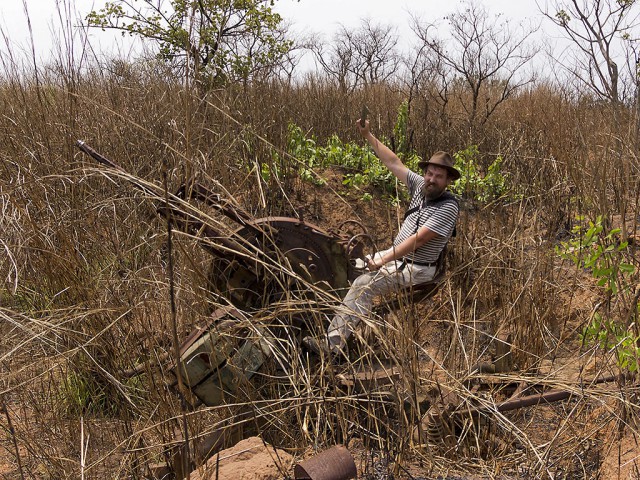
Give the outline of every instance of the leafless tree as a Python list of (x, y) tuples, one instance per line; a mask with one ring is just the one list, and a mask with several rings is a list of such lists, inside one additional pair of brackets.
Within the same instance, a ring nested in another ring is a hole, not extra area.
[[(574, 48), (567, 49), (555, 59), (566, 68), (577, 81), (602, 99), (615, 103), (623, 101), (629, 92), (624, 92), (622, 75), (616, 57), (623, 59), (627, 56), (624, 52), (630, 52), (629, 47), (633, 28), (638, 25), (638, 0), (555, 0), (542, 6), (538, 5), (544, 16), (560, 28)], [(628, 80), (635, 84), (635, 68), (630, 68)]]
[(471, 125), (476, 122), (484, 123), (501, 103), (511, 96), (519, 88), (531, 82), (534, 78), (532, 73), (524, 74), (524, 68), (537, 52), (530, 42), (530, 37), (537, 29), (533, 26), (520, 25), (515, 29), (500, 15), (490, 15), (486, 8), (470, 0), (463, 3), (459, 10), (445, 17), (449, 27), (448, 36), (442, 38), (435, 35), (439, 25), (431, 23), (424, 24), (415, 17), (412, 28), (418, 39), (418, 51), (428, 60), (424, 65), (429, 65), (428, 55), (434, 55), (438, 63), (442, 94), (447, 93), (452, 83), (463, 84), (470, 101), (461, 101)]
[(321, 39), (317, 38), (312, 47), (313, 54), (323, 71), (329, 78), (334, 80), (343, 91), (351, 90), (354, 83), (350, 77), (350, 66), (352, 62), (353, 52), (349, 45), (342, 42), (336, 37), (333, 43), (326, 46)]
[(326, 48), (321, 44), (317, 43), (314, 52), (317, 60), (326, 74), (337, 81), (340, 86), (346, 90), (352, 90), (359, 86), (364, 86), (379, 83), (389, 79), (397, 72), (400, 64), (400, 57), (397, 50), (398, 36), (393, 26), (377, 24), (368, 19), (363, 19), (358, 29), (352, 30), (343, 25), (339, 29), (335, 35), (331, 44)]
[(449, 93), (451, 78), (450, 69), (444, 65), (441, 57), (435, 54), (433, 50), (429, 48), (430, 26), (423, 26), (420, 19), (414, 16), (412, 19), (411, 28), (419, 40), (404, 60), (405, 84), (408, 88), (408, 101), (410, 109), (415, 97), (421, 98), (425, 105), (432, 103), (436, 104), (440, 112), (440, 116), (444, 118), (449, 99)]

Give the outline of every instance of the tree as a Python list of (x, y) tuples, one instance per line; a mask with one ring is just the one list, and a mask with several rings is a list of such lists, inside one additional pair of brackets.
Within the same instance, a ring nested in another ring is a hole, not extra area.
[(622, 79), (618, 64), (614, 58), (625, 51), (625, 40), (630, 39), (631, 32), (638, 22), (637, 0), (561, 0), (552, 2), (551, 10), (546, 4), (542, 14), (563, 30), (564, 34), (572, 43), (575, 49), (567, 49), (562, 57), (556, 58), (581, 85), (585, 86), (600, 98), (615, 103), (621, 102), (624, 96), (621, 90)]
[(408, 102), (410, 107), (415, 96), (423, 99), (425, 105), (429, 104), (432, 99), (439, 107), (439, 113), (438, 117), (444, 119), (446, 115), (446, 109), (449, 102), (449, 91), (451, 79), (450, 69), (445, 67), (441, 57), (434, 54), (433, 50), (428, 47), (430, 35), (429, 31), (430, 27), (423, 27), (419, 18), (413, 15), (411, 28), (419, 40), (417, 44), (413, 46), (410, 54), (404, 58), (405, 72), (404, 82), (408, 88)]
[[(484, 123), (500, 104), (520, 88), (533, 80), (533, 75), (520, 74), (523, 67), (533, 58), (537, 51), (527, 43), (535, 28), (521, 26), (519, 31), (512, 29), (509, 23), (499, 15), (491, 17), (486, 9), (471, 1), (464, 2), (460, 10), (445, 17), (449, 25), (449, 36), (445, 39), (432, 36), (431, 32), (436, 30), (437, 26), (433, 24), (422, 24), (419, 20), (414, 18), (413, 29), (418, 38), (417, 50), (426, 60), (414, 64), (414, 68), (424, 65), (438, 65), (441, 70), (440, 75), (445, 83), (446, 89), (455, 84), (465, 85), (471, 101), (461, 101), (471, 125), (476, 122)], [(428, 55), (435, 55), (436, 59), (429, 59)], [(414, 74), (424, 74), (417, 70)]]
[(219, 84), (239, 79), (246, 80), (257, 72), (277, 66), (293, 46), (293, 41), (287, 39), (281, 16), (271, 10), (275, 0), (115, 0), (106, 3), (105, 7), (97, 11), (92, 11), (86, 18), (89, 26), (116, 30), (159, 43), (159, 57), (183, 69), (193, 71), (199, 79)]
[(338, 84), (345, 90), (352, 90), (359, 86), (370, 85), (385, 81), (395, 74), (400, 64), (400, 58), (397, 51), (398, 36), (393, 27), (388, 25), (374, 24), (368, 19), (362, 19), (360, 29), (353, 30), (341, 25), (328, 49), (320, 42), (316, 41), (313, 50), (318, 61), (327, 75), (337, 80)]

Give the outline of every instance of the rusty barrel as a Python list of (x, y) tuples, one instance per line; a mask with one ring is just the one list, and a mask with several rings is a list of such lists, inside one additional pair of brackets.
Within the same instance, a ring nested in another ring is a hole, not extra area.
[(320, 453), (319, 454), (300, 463), (294, 467), (294, 475), (296, 480), (348, 480), (356, 478), (357, 472), (355, 463), (352, 456), (346, 447), (338, 445)]

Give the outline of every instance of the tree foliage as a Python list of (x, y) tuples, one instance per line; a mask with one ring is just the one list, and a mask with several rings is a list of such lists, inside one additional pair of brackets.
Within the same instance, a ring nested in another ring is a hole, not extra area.
[(115, 30), (155, 42), (159, 45), (159, 56), (181, 68), (193, 71), (202, 79), (219, 84), (230, 80), (247, 79), (261, 72), (271, 69), (282, 61), (292, 48), (293, 42), (287, 38), (281, 16), (273, 11), (274, 0), (114, 0), (106, 3), (104, 8), (90, 13), (86, 18), (89, 26)]

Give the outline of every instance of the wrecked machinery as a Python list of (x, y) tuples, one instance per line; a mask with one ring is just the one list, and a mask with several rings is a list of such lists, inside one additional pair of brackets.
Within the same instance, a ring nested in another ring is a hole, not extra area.
[[(240, 390), (251, 384), (255, 375), (273, 354), (271, 343), (278, 337), (298, 348), (305, 328), (303, 318), (287, 317), (296, 325), (262, 326), (252, 321), (251, 312), (267, 307), (275, 309), (287, 304), (290, 294), (307, 301), (320, 313), (329, 307), (322, 300), (341, 297), (355, 278), (363, 272), (365, 251), (373, 247), (373, 241), (359, 222), (350, 220), (329, 232), (300, 218), (280, 217), (254, 218), (203, 184), (189, 180), (171, 195), (156, 185), (141, 182), (127, 174), (122, 168), (81, 141), (76, 146), (97, 161), (119, 173), (137, 188), (160, 200), (157, 212), (175, 228), (189, 232), (213, 258), (207, 286), (228, 305), (215, 310), (203, 325), (186, 338), (180, 347), (179, 360), (172, 370), (176, 378), (175, 386), (182, 383), (195, 405), (217, 406), (235, 401)], [(414, 438), (417, 443), (441, 444), (453, 448), (470, 423), (478, 426), (490, 416), (515, 409), (575, 398), (576, 393), (566, 390), (544, 390), (533, 385), (515, 384), (498, 376), (513, 369), (509, 334), (494, 338), (495, 363), (480, 366), (477, 372), (489, 378), (462, 387), (469, 395), (461, 395), (439, 383), (423, 405), (409, 405), (421, 419), (415, 428)], [(202, 218), (194, 204), (202, 204), (214, 209), (239, 226), (231, 235), (223, 235)], [(348, 388), (368, 390), (366, 385), (377, 382), (378, 373), (387, 381), (393, 381), (393, 368), (384, 368), (380, 371), (367, 371), (344, 380)], [(412, 291), (414, 300), (426, 298), (436, 292), (442, 276), (441, 272), (434, 281)], [(485, 398), (492, 392), (499, 392), (505, 399), (502, 403), (491, 400), (471, 403), (462, 398)], [(613, 377), (593, 381), (600, 384), (615, 381)], [(127, 374), (132, 375), (145, 371), (142, 367)], [(162, 361), (169, 362), (174, 356), (167, 354)]]
[[(250, 321), (248, 312), (265, 307), (283, 305), (292, 295), (303, 301), (313, 301), (323, 295), (342, 297), (353, 279), (362, 273), (364, 250), (372, 245), (372, 240), (360, 223), (351, 219), (330, 232), (300, 218), (280, 217), (254, 218), (200, 182), (188, 181), (173, 194), (168, 194), (160, 187), (134, 179), (119, 166), (83, 142), (78, 140), (77, 147), (101, 164), (111, 168), (149, 196), (161, 199), (156, 211), (174, 227), (192, 234), (213, 259), (207, 287), (228, 305), (214, 311), (203, 326), (195, 330), (181, 345), (179, 367), (172, 371), (195, 397), (194, 401), (209, 406), (219, 405), (234, 399), (239, 387), (249, 381), (272, 354), (269, 344), (274, 335), (283, 336), (299, 345), (304, 319), (288, 318), (295, 323), (299, 320), (296, 337), (291, 339), (291, 329), (271, 325), (268, 329)], [(239, 225), (232, 235), (222, 235), (198, 213), (197, 205), (207, 205)], [(324, 307), (316, 301), (319, 311)]]

